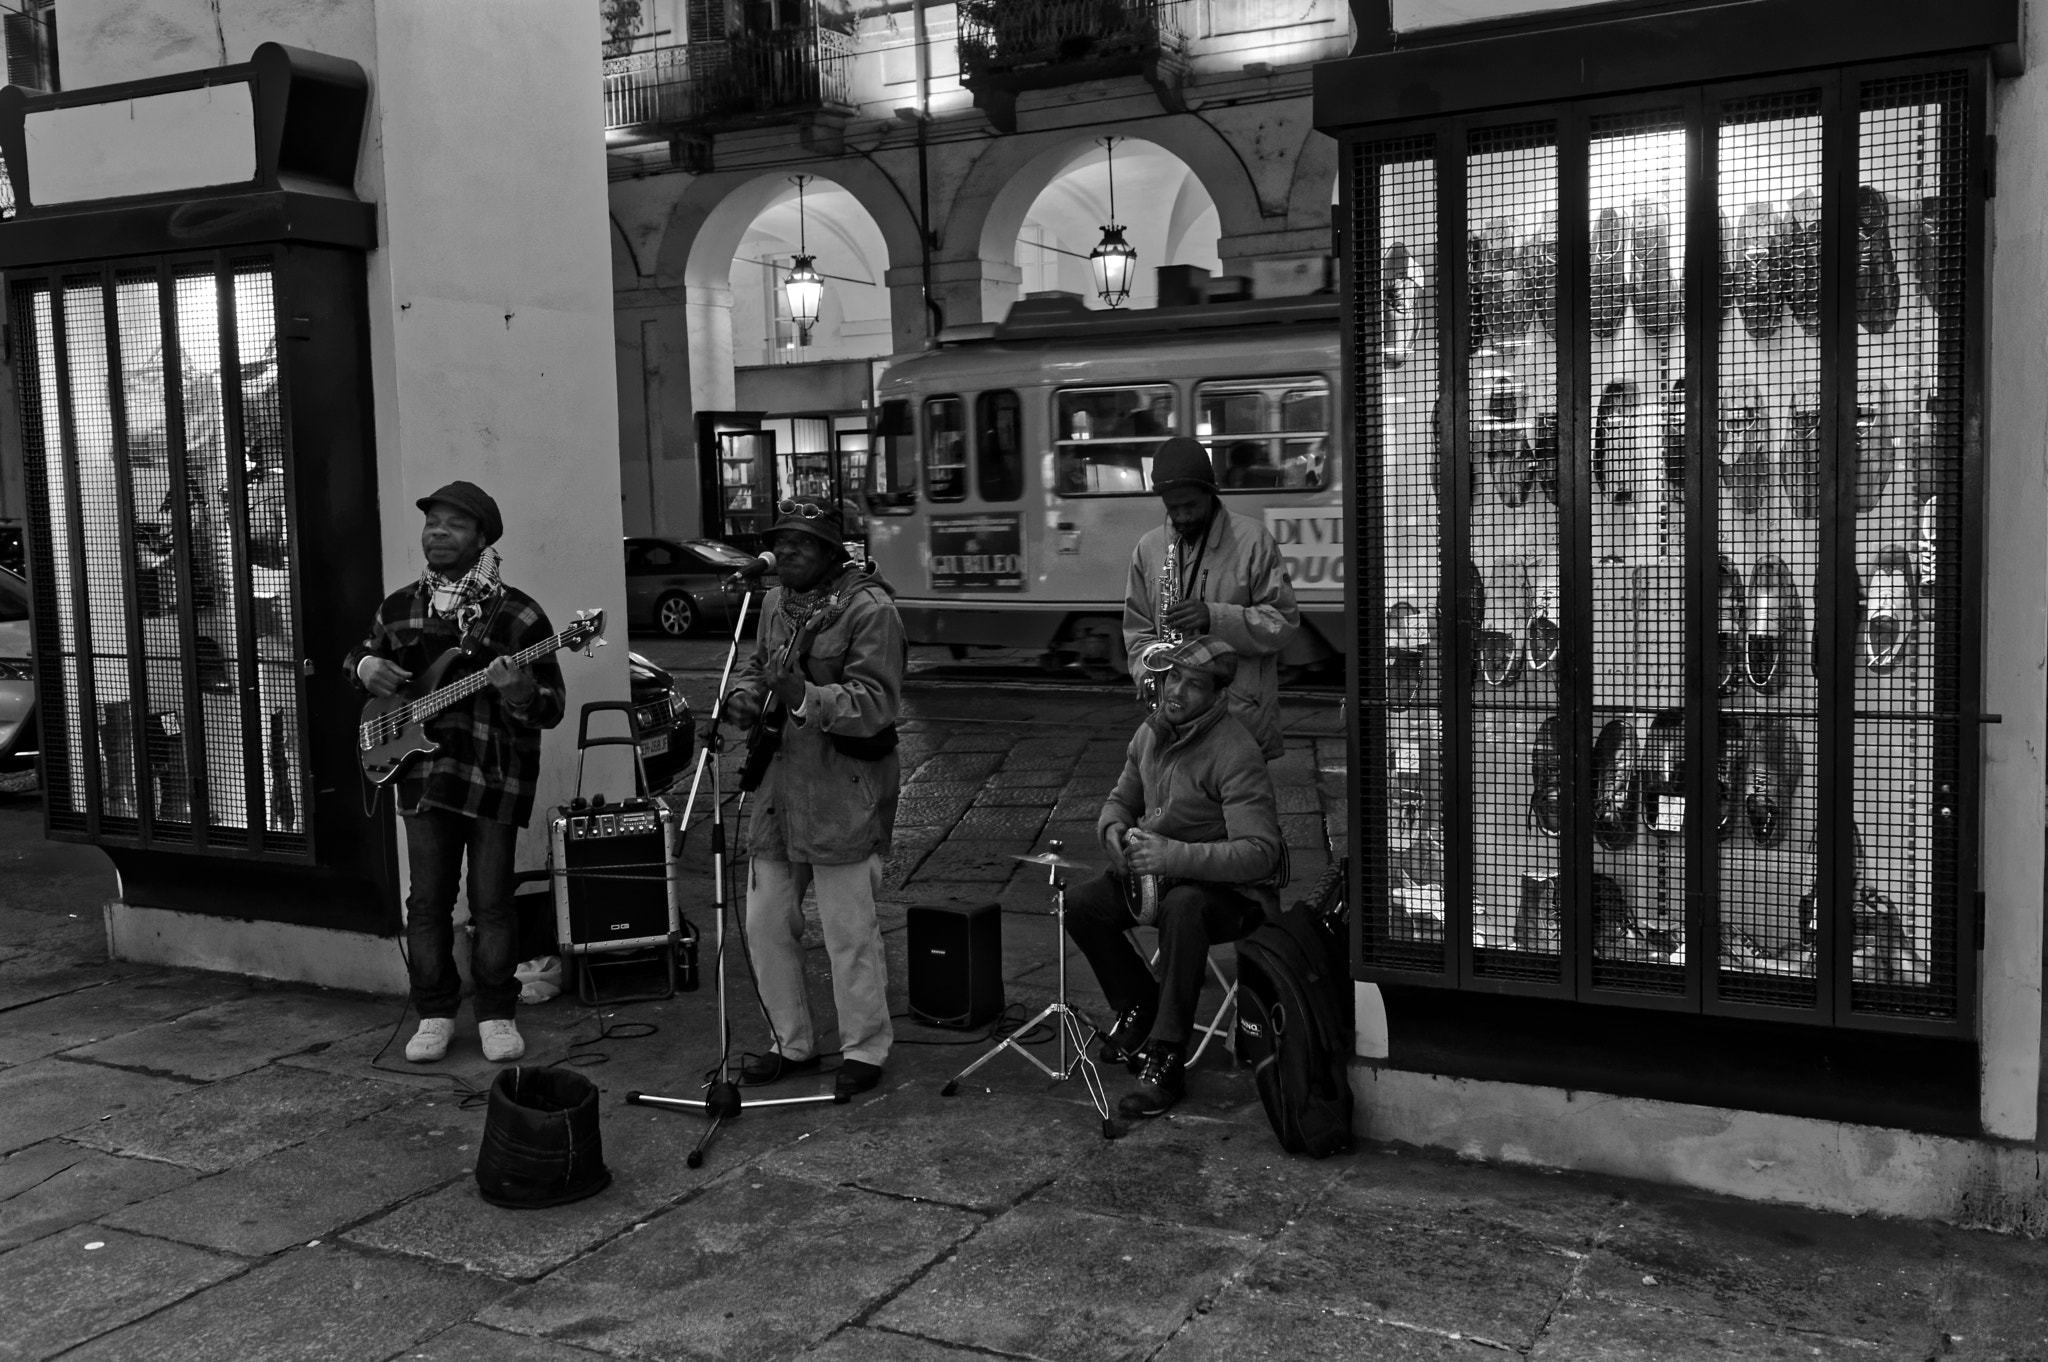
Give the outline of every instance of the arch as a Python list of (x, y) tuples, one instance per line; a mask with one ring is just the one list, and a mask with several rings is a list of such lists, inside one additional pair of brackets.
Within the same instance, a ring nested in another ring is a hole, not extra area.
[(611, 257), (613, 286), (615, 290), (638, 287), (642, 274), (638, 257), (623, 225), (616, 214), (607, 214), (611, 229)]
[(1333, 138), (1312, 128), (1305, 131), (1303, 141), (1295, 158), (1295, 171), (1288, 193), (1287, 213), (1290, 226), (1307, 227), (1333, 220), (1340, 172), (1338, 143)]
[(870, 162), (842, 160), (820, 163), (793, 163), (772, 168), (716, 173), (695, 178), (673, 206), (657, 259), (656, 277), (661, 284), (722, 290), (729, 287), (729, 264), (749, 226), (790, 187), (789, 175), (808, 173), (851, 194), (881, 231), (892, 270), (920, 264), (919, 228), (899, 185)]

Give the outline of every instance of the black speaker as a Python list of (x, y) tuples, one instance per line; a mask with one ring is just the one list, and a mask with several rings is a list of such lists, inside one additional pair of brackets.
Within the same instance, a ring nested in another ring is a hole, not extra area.
[(912, 1017), (924, 1024), (965, 1029), (977, 1027), (995, 1018), (1005, 1007), (1001, 965), (1002, 944), (1000, 910), (995, 902), (953, 902), (913, 905), (907, 909), (908, 1001)]

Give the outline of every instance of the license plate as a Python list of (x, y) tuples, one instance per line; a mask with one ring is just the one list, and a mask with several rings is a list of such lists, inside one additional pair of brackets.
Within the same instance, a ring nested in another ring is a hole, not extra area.
[(652, 757), (664, 755), (668, 752), (670, 744), (669, 734), (661, 734), (647, 737), (643, 739), (640, 745), (640, 749), (642, 757)]

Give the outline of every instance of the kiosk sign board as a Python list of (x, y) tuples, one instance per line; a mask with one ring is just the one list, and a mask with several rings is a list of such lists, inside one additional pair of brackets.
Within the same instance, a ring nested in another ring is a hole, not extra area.
[(932, 517), (929, 528), (929, 557), (930, 585), (933, 590), (975, 590), (1022, 591), (1025, 587), (1022, 553), (1022, 516), (1014, 513)]

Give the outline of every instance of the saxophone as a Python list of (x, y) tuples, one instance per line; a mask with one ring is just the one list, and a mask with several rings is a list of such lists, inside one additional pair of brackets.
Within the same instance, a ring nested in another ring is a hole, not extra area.
[(1166, 547), (1157, 581), (1155, 624), (1161, 637), (1140, 650), (1139, 661), (1144, 674), (1138, 678), (1141, 697), (1156, 701), (1158, 669), (1154, 667), (1154, 659), (1182, 643), (1181, 631), (1165, 626), (1164, 621), (1177, 604), (1178, 588), (1178, 539), (1169, 529)]

